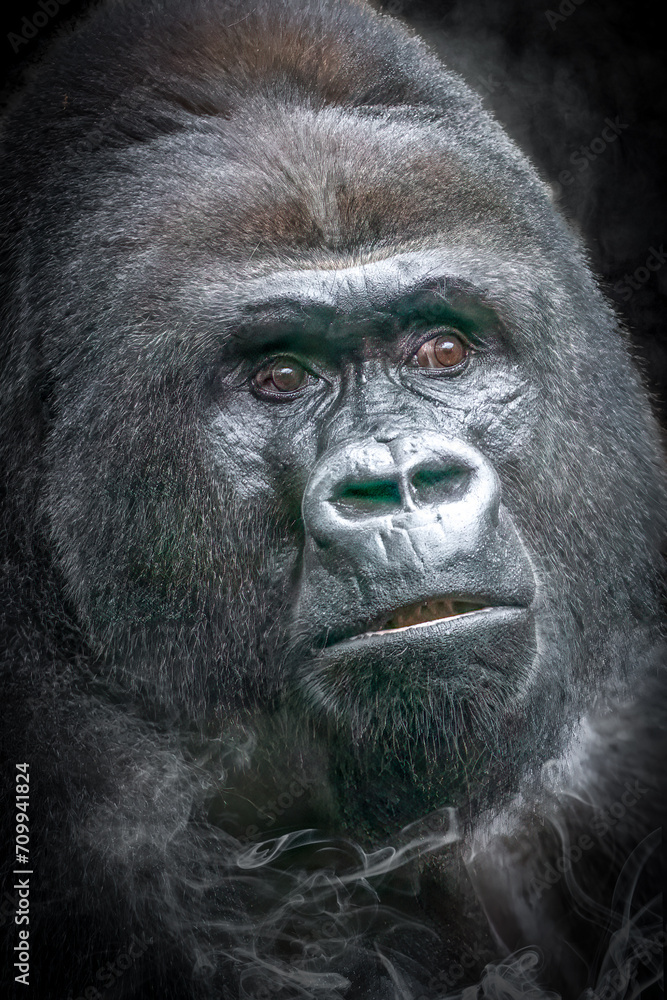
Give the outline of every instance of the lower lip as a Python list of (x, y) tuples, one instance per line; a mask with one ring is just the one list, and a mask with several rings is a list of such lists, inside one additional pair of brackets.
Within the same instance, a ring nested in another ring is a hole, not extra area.
[(487, 607), (477, 610), (396, 628), (366, 632), (338, 642), (329, 647), (330, 651), (351, 650), (355, 647), (389, 643), (395, 637), (402, 641), (413, 638), (426, 639), (433, 637), (455, 635), (483, 625), (487, 625), (497, 622), (498, 626), (518, 622), (526, 613), (526, 608), (507, 606)]
[(401, 633), (422, 628), (465, 617), (482, 614), (496, 610), (496, 608), (486, 607), (471, 611), (463, 612), (459, 614), (445, 616), (438, 619), (433, 619), (404, 626), (371, 631), (359, 634), (359, 638), (388, 635), (396, 633)]

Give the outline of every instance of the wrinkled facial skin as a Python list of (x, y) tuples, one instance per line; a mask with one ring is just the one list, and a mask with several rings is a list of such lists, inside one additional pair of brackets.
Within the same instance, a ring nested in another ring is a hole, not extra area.
[[(267, 305), (259, 304), (241, 364), (220, 371), (220, 408), (211, 413), (211, 442), (215, 453), (224, 454), (228, 426), (249, 428), (265, 471), (258, 484), (239, 468), (237, 481), (255, 504), (257, 487), (275, 483), (299, 503), (303, 543), (292, 567), (295, 581), (290, 633), (289, 678), (314, 712), (352, 723), (356, 734), (402, 728), (434, 737), (452, 735), (459, 724), (457, 708), (490, 725), (501, 706), (520, 699), (530, 681), (537, 648), (537, 578), (513, 515), (502, 500), (502, 471), (519, 458), (537, 400), (497, 316), (473, 288), (439, 270), (437, 261), (408, 254), (341, 270), (283, 273), (260, 285)], [(449, 357), (440, 349), (440, 360), (428, 349), (436, 342), (450, 345)]]

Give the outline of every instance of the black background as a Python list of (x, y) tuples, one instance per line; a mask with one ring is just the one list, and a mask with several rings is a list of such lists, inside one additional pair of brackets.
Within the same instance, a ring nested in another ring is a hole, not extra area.
[[(667, 423), (667, 262), (645, 280), (646, 270), (640, 271), (630, 295), (625, 277), (644, 267), (652, 248), (667, 250), (667, 51), (663, 21), (667, 14), (664, 2), (636, 3), (631, 0), (562, 0), (552, 3), (541, 0), (381, 0), (382, 8), (403, 17), (422, 33), (451, 66), (466, 78), (538, 167), (545, 178), (556, 184), (563, 170), (569, 170), (572, 181), (558, 187), (560, 204), (574, 225), (582, 230), (594, 267), (631, 332), (645, 374), (664, 422)], [(30, 34), (23, 21), (41, 11), (38, 0), (23, 0), (3, 8), (0, 51), (4, 77), (3, 101), (8, 99), (51, 38), (91, 5), (89, 0), (70, 0), (14, 52), (8, 33)], [(621, 134), (583, 168), (581, 155), (573, 166), (571, 154), (597, 140), (593, 147), (598, 151), (606, 117), (622, 123)], [(55, 0), (45, 0), (50, 11)]]

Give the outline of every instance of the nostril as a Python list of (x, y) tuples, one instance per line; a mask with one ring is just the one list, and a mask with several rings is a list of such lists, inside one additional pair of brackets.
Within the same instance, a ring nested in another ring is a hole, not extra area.
[(386, 507), (401, 507), (401, 497), (398, 482), (392, 479), (362, 481), (344, 483), (331, 500), (336, 504), (353, 509), (358, 512), (375, 511), (379, 508)]
[(470, 469), (459, 466), (453, 465), (439, 468), (421, 468), (412, 476), (410, 481), (415, 497), (426, 503), (435, 502), (445, 498), (449, 500), (455, 499), (457, 495), (465, 490), (470, 476)]

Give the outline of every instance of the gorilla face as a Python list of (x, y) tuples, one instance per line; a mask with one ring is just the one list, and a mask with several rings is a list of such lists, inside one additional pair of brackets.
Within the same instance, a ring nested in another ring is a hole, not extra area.
[[(563, 722), (589, 700), (649, 630), (655, 611), (653, 554), (644, 542), (657, 534), (654, 459), (636, 445), (651, 425), (637, 377), (569, 232), (552, 213), (543, 189), (504, 137), (474, 161), (451, 123), (432, 126), (394, 112), (271, 112), (248, 103), (242, 123), (189, 118), (186, 134), (161, 138), (150, 150), (121, 149), (93, 188), (91, 218), (66, 226), (57, 258), (95, 290), (74, 316), (51, 318), (50, 364), (59, 372), (45, 508), (68, 585), (97, 647), (128, 681), (175, 705), (239, 706), (251, 715), (285, 705), (299, 724), (309, 718), (387, 756), (412, 743), (426, 749), (441, 771), (451, 768), (451, 751), (484, 771), (495, 756), (510, 771), (554, 751)], [(514, 163), (508, 175), (493, 168), (495, 155)], [(511, 194), (517, 171), (526, 190), (520, 202)]]
[[(591, 275), (578, 239), (554, 209), (544, 183), (471, 92), (403, 27), (357, 0), (131, 0), (102, 4), (48, 55), (3, 123), (12, 155), (2, 160), (0, 254), (3, 312), (0, 466), (2, 489), (0, 626), (6, 714), (1, 733), (14, 761), (31, 761), (30, 861), (41, 875), (31, 883), (31, 970), (38, 996), (87, 995), (137, 938), (147, 949), (115, 987), (128, 997), (319, 997), (442, 996), (456, 963), (484, 995), (539, 993), (532, 981), (578, 983), (561, 995), (582, 996), (596, 981), (575, 966), (635, 969), (655, 887), (649, 868), (634, 911), (627, 896), (652, 830), (664, 822), (656, 784), (664, 703), (648, 686), (635, 708), (600, 724), (593, 709), (626, 695), (649, 662), (658, 627), (660, 555), (666, 512), (660, 437), (621, 330)], [(546, 960), (532, 972), (533, 950), (501, 968), (491, 932), (511, 951), (535, 944)], [(594, 808), (602, 801), (614, 841), (593, 844)], [(619, 867), (642, 840), (615, 893), (607, 855), (618, 848)], [(593, 934), (573, 917), (590, 891)], [(4, 842), (14, 844), (14, 798), (6, 804)], [(540, 772), (554, 757), (558, 779)]]
[[(479, 726), (524, 693), (536, 652), (535, 574), (511, 512), (502, 501), (499, 474), (515, 457), (531, 387), (512, 357), (501, 319), (471, 282), (452, 272), (452, 261), (436, 250), (430, 255), (406, 253), (360, 265), (284, 272), (257, 288), (260, 298), (248, 304), (254, 317), (241, 365), (220, 374), (222, 406), (212, 413), (211, 440), (217, 453), (224, 454), (229, 424), (251, 428), (264, 464), (259, 486), (277, 482), (285, 469), (300, 504), (303, 539), (291, 568), (295, 578), (289, 666), (312, 708), (351, 719), (357, 734), (369, 728), (426, 735), (452, 734), (468, 713)], [(510, 427), (492, 420), (507, 400), (512, 401)]]

